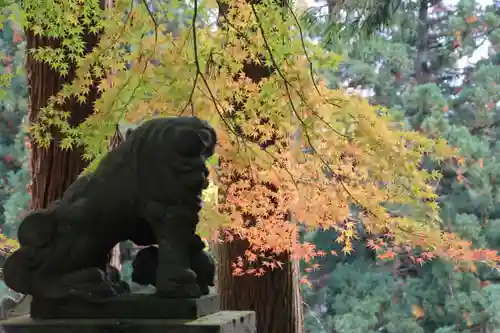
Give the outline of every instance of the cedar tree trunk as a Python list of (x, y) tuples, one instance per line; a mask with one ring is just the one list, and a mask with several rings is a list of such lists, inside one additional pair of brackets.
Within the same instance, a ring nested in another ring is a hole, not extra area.
[(415, 67), (416, 73), (416, 79), (418, 84), (424, 84), (429, 82), (431, 78), (430, 69), (431, 64), (429, 62), (429, 37), (428, 14), (429, 2), (426, 0), (420, 0), (419, 3), (418, 30), (417, 28), (417, 55)]
[[(61, 197), (65, 190), (77, 177), (82, 171), (86, 164), (82, 157), (82, 150), (78, 148), (70, 150), (62, 150), (59, 146), (60, 135), (56, 131), (52, 131), (54, 139), (48, 148), (41, 148), (30, 135), (31, 145), (29, 163), (32, 185), (31, 209), (38, 209), (43, 208), (53, 201)], [(28, 52), (26, 62), (29, 99), (28, 115), (30, 124), (36, 123), (40, 109), (46, 106), (50, 97), (58, 93), (65, 82), (70, 82), (74, 77), (74, 72), (70, 71), (67, 77), (62, 77), (48, 65), (34, 60)], [(96, 97), (96, 89), (89, 94), (87, 102), (82, 104), (78, 103), (74, 100), (70, 101), (66, 107), (71, 113), (70, 123), (75, 126), (84, 121), (86, 117), (93, 112), (93, 101)], [(36, 36), (31, 30), (25, 30), (28, 50), (34, 48), (46, 46), (57, 47), (61, 41), (40, 36)], [(95, 46), (99, 37), (95, 35), (86, 35), (85, 40), (89, 51)]]
[[(256, 312), (257, 322), (257, 333), (299, 333), (303, 331), (303, 313), (299, 282), (299, 267), (298, 262), (292, 261), (288, 255), (282, 255), (278, 259), (284, 263), (283, 268), (270, 271), (259, 277), (247, 275), (234, 277), (232, 265), (239, 257), (245, 258), (244, 253), (249, 244), (244, 240), (238, 240), (236, 236), (232, 242), (225, 242), (216, 246), (218, 266), (217, 275), (217, 289), (220, 296), (222, 310), (252, 310)], [(256, 82), (271, 75), (272, 70), (254, 63), (246, 63), (243, 69), (246, 76)], [(225, 18), (228, 8), (227, 4), (219, 4), (219, 18)], [(259, 0), (250, 0), (257, 4)], [(239, 106), (235, 106), (236, 111)], [(282, 0), (278, 1), (283, 4)]]
[(235, 240), (217, 245), (217, 258), (218, 262), (217, 279), (217, 287), (220, 297), (222, 310), (252, 310), (256, 312), (257, 320), (257, 333), (299, 333), (303, 331), (303, 321), (302, 302), (298, 277), (299, 271), (298, 261), (292, 261), (287, 255), (278, 259), (286, 264), (282, 268), (267, 272), (262, 276), (258, 277), (249, 275), (239, 276), (233, 276), (232, 263), (236, 261), (237, 257), (244, 257), (244, 252), (248, 247), (248, 242), (240, 240)]

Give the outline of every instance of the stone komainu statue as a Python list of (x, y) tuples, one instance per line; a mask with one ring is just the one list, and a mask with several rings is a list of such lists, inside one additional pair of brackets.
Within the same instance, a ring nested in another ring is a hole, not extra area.
[[(205, 122), (195, 117), (150, 119), (129, 134), (123, 143), (103, 158), (94, 173), (79, 177), (67, 190), (62, 198), (45, 209), (33, 212), (24, 219), (17, 233), (21, 248), (6, 260), (3, 270), (5, 283), (15, 291), (46, 299), (59, 299), (73, 296), (91, 300), (104, 298), (129, 292), (128, 285), (119, 279), (119, 273), (108, 268), (108, 254), (115, 244), (121, 241), (130, 240), (139, 245), (158, 245), (144, 252), (134, 266), (143, 270), (134, 273), (138, 282), (155, 285), (160, 296), (173, 298), (196, 297), (208, 291), (207, 285), (213, 285), (214, 267), (211, 257), (206, 254), (195, 231), (201, 206), (201, 191), (208, 186), (208, 171), (204, 162), (213, 154), (217, 139), (214, 129)], [(198, 279), (193, 270), (198, 270)]]

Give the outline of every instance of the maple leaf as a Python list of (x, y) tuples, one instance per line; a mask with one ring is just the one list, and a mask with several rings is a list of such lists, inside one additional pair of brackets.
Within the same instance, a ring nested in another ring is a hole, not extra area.
[(396, 255), (397, 254), (390, 249), (384, 253), (380, 253), (378, 256), (378, 258), (382, 260), (389, 259), (394, 259)]
[(322, 250), (319, 250), (315, 252), (315, 255), (321, 257), (323, 257), (327, 255), (327, 253), (326, 252)]
[(463, 156), (459, 156), (455, 157), (455, 160), (459, 166), (461, 166), (465, 164), (465, 160)]
[(477, 21), (478, 20), (476, 16), (468, 16), (470, 17), (466, 17), (465, 20), (466, 23), (471, 24)]
[[(257, 261), (257, 257), (256, 254), (247, 249), (245, 252), (245, 256), (246, 258), (249, 262), (253, 262)], [(263, 261), (264, 265), (265, 264), (269, 262)]]
[(373, 239), (368, 239), (366, 243), (366, 247), (370, 248), (368, 249), (376, 250), (381, 249), (379, 248), (381, 247), (376, 244), (375, 243)]
[(425, 313), (423, 307), (419, 305), (414, 304), (413, 306), (412, 304), (412, 312), (413, 316), (417, 319), (419, 319), (423, 318)]
[(310, 281), (308, 280), (306, 276), (302, 276), (299, 281), (299, 283), (305, 285), (309, 287), (312, 287), (312, 285)]
[(342, 247), (342, 252), (345, 254), (351, 254), (353, 251), (353, 249), (351, 245), (344, 245), (343, 249)]

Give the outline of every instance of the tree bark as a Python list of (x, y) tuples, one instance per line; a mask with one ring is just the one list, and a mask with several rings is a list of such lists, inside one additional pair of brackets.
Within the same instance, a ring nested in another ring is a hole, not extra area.
[[(34, 138), (30, 136), (31, 145), (29, 163), (32, 182), (32, 198), (30, 208), (35, 209), (43, 208), (53, 201), (61, 197), (67, 187), (75, 180), (87, 164), (82, 158), (83, 149), (62, 150), (59, 146), (60, 134), (52, 130), (54, 139), (48, 148), (42, 148), (35, 142)], [(65, 82), (70, 82), (74, 77), (74, 71), (70, 71), (67, 77), (62, 77), (45, 63), (35, 61), (28, 52), (26, 63), (29, 100), (28, 113), (30, 125), (37, 122), (40, 109), (47, 106), (49, 98), (58, 93)], [(82, 104), (73, 100), (66, 106), (71, 112), (70, 124), (77, 125), (84, 121), (86, 117), (93, 112), (93, 102), (96, 97), (96, 89), (89, 94), (88, 101)], [(39, 47), (48, 46), (57, 47), (61, 41), (40, 36), (36, 36), (31, 30), (25, 30), (28, 50)], [(86, 35), (85, 40), (89, 51), (97, 44), (98, 35)]]
[[(216, 246), (218, 265), (216, 286), (220, 297), (222, 310), (252, 310), (256, 312), (257, 322), (257, 333), (303, 333), (303, 318), (302, 301), (299, 282), (299, 267), (298, 262), (292, 261), (289, 255), (285, 254), (276, 259), (284, 263), (283, 268), (270, 271), (259, 277), (247, 275), (234, 277), (232, 265), (239, 257), (244, 258), (245, 251), (249, 246), (247, 241), (238, 239), (234, 235), (234, 240), (230, 242), (225, 242)], [(246, 63), (243, 69), (244, 74), (253, 81), (258, 82), (272, 74), (272, 69), (253, 63)], [(219, 18), (225, 18), (228, 9), (228, 5), (219, 3)], [(277, 0), (283, 7), (287, 1)], [(260, 0), (249, 0), (257, 4)], [(234, 106), (237, 111), (239, 106)]]
[(428, 25), (429, 27), (428, 18), (428, 10), (429, 4), (427, 0), (420, 0), (419, 5), (418, 27), (417, 30), (417, 54), (415, 66), (417, 84), (424, 84), (429, 82), (431, 78), (431, 75), (429, 71), (429, 45), (428, 41), (429, 37)]
[(221, 302), (221, 310), (252, 310), (256, 312), (257, 320), (257, 333), (296, 333), (303, 332), (302, 303), (298, 278), (298, 262), (290, 260), (289, 256), (283, 256), (279, 260), (285, 263), (284, 268), (268, 272), (259, 277), (247, 275), (241, 276), (233, 276), (232, 264), (238, 256), (244, 257), (244, 252), (248, 247), (248, 242), (240, 240), (235, 240), (228, 243), (218, 244), (217, 249), (218, 268), (217, 281), (217, 286)]

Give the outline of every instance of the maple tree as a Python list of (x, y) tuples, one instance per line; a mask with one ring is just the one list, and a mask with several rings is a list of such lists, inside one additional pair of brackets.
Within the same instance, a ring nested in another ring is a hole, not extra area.
[[(197, 26), (196, 15), (208, 15), (204, 9), (214, 4), (193, 2), (193, 25), (180, 29), (177, 36), (161, 33), (161, 13), (152, 14), (143, 4), (131, 7), (129, 1), (117, 1), (110, 10), (102, 11), (97, 1), (67, 1), (68, 6), (53, 4), (47, 15), (44, 5), (35, 1), (24, 9), (30, 18), (30, 28), (35, 34), (60, 38), (62, 42), (60, 49), (48, 45), (30, 50), (34, 59), (46, 63), (63, 75), (68, 73), (70, 61), (76, 59), (77, 65), (75, 79), (63, 87), (40, 112), (31, 132), (41, 147), (51, 144), (51, 128), (57, 128), (64, 136), (60, 143), (62, 148), (85, 147), (85, 157), (97, 163), (107, 149), (107, 138), (113, 134), (117, 122), (123, 119), (134, 122), (156, 115), (171, 116), (189, 113), (209, 120), (219, 132), (220, 142), (217, 153), (229, 162), (218, 177), (230, 177), (242, 170), (252, 171), (221, 190), (227, 199), (217, 207), (225, 213), (220, 215), (214, 208), (211, 226), (218, 228), (220, 219), (230, 220), (232, 232), (248, 240), (251, 246), (245, 259), (251, 261), (271, 249), (276, 253), (289, 252), (297, 259), (307, 259), (321, 254), (310, 244), (297, 242), (298, 226), (285, 218), (285, 212), (291, 211), (310, 228), (333, 227), (342, 233), (338, 240), (344, 244), (344, 251), (350, 252), (356, 233), (352, 223), (346, 221), (351, 204), (361, 207), (365, 229), (374, 233), (390, 233), (395, 243), (414, 244), (428, 249), (437, 255), (462, 260), (473, 259), (469, 244), (439, 229), (439, 212), (435, 193), (429, 183), (440, 176), (417, 167), (423, 156), (429, 154), (438, 160), (451, 157), (454, 153), (443, 140), (434, 140), (400, 127), (390, 114), (368, 104), (366, 100), (339, 90), (331, 90), (317, 77), (315, 69), (337, 66), (340, 58), (305, 40), (292, 8), (279, 9), (276, 3), (268, 0), (256, 5), (237, 1), (230, 2), (227, 30)], [(99, 96), (94, 105), (94, 113), (76, 128), (67, 122), (70, 114), (63, 106), (71, 97), (84, 103), (95, 81), (99, 79)], [(257, 84), (240, 74), (246, 60), (259, 62), (261, 53), (265, 55), (267, 64), (276, 70)], [(85, 53), (84, 28), (92, 32), (103, 31), (100, 40), (92, 51)], [(388, 209), (389, 204), (406, 206), (412, 213), (397, 217)], [(250, 227), (240, 215), (250, 211), (255, 222)], [(276, 194), (260, 184), (274, 183), (280, 189)], [(242, 112), (232, 113), (234, 101), (242, 104)], [(271, 257), (267, 261), (272, 268), (280, 265)], [(273, 144), (261, 150), (267, 140), (272, 140)], [(293, 15), (283, 16), (281, 10), (289, 11)], [(488, 259), (497, 258), (495, 254), (486, 253)], [(302, 153), (304, 146), (313, 154)]]
[[(414, 1), (407, 1), (393, 19), (393, 25), (380, 31), (376, 38), (357, 43), (343, 50), (347, 54), (334, 74), (326, 73), (332, 86), (345, 85), (371, 93), (370, 100), (387, 106), (409, 128), (413, 128), (431, 137), (443, 137), (453, 146), (459, 148), (462, 156), (439, 165), (423, 160), (422, 168), (441, 170), (443, 176), (434, 186), (439, 197), (443, 228), (468, 240), (476, 247), (498, 250), (498, 141), (498, 30), (500, 23), (497, 3), (482, 7), (476, 2), (460, 1), (452, 8), (441, 3), (431, 6), (426, 2), (419, 2), (427, 7), (426, 32), (416, 36), (419, 8)], [(344, 257), (337, 246), (328, 242), (334, 235), (328, 232), (307, 233), (306, 238), (325, 251), (337, 251), (338, 257), (321, 258), (321, 268), (309, 273), (312, 288), (304, 288), (305, 300), (309, 305), (306, 317), (306, 329), (315, 332), (359, 332), (460, 332), (465, 333), (494, 331), (498, 325), (498, 269), (482, 263), (467, 269), (438, 258), (428, 259), (434, 254), (402, 246), (393, 247), (387, 239), (361, 234), (361, 242), (356, 242), (354, 256)], [(488, 55), (476, 62), (471, 59), (457, 63), (461, 56), (471, 56), (484, 42), (485, 37), (491, 44)], [(430, 66), (417, 83), (415, 73), (423, 69), (418, 57), (421, 50), (427, 52)], [(335, 50), (349, 42), (339, 43), (328, 46)], [(457, 33), (461, 38), (459, 47), (455, 47)], [(481, 262), (481, 251), (477, 251), (475, 259)], [(475, 29), (474, 39), (469, 35)]]

